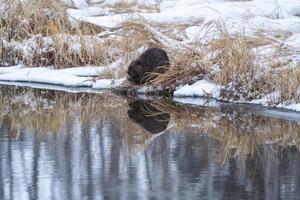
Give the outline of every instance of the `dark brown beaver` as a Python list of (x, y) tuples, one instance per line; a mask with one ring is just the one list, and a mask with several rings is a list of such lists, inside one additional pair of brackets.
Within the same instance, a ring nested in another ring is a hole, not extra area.
[(159, 73), (163, 73), (166, 71), (170, 64), (169, 59), (166, 52), (163, 50), (159, 48), (149, 48), (139, 56), (136, 60), (132, 61), (128, 68), (127, 72), (129, 81), (135, 84), (143, 84), (155, 78), (155, 76), (150, 74), (152, 73), (151, 72)]

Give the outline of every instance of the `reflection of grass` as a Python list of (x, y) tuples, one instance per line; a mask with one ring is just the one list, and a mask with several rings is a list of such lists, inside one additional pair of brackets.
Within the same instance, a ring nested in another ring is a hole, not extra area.
[(190, 106), (182, 106), (166, 104), (157, 104), (158, 107), (165, 112), (171, 113), (173, 121), (176, 125), (174, 130), (177, 130), (199, 134), (200, 133), (205, 133), (217, 140), (221, 148), (220, 155), (223, 160), (230, 157), (241, 156), (245, 158), (249, 155), (256, 153), (259, 145), (266, 144), (272, 145), (274, 149), (278, 148), (279, 149), (294, 146), (300, 151), (300, 124), (296, 122), (273, 118), (260, 116), (254, 114), (240, 113), (229, 110), (225, 112), (218, 108), (197, 108)]
[(291, 146), (296, 146), (296, 148), (300, 150), (300, 136), (299, 134), (300, 126), (298, 123), (280, 119), (264, 117), (260, 116), (256, 116), (252, 114), (238, 114), (234, 115), (230, 114), (223, 114), (219, 113), (220, 118), (214, 121), (214, 126), (210, 127), (209, 131), (210, 135), (219, 141), (221, 146), (221, 157), (224, 159), (228, 157), (232, 157), (241, 156), (245, 158), (248, 155), (252, 155), (257, 152), (258, 146), (264, 144), (268, 144), (273, 146), (275, 151), (276, 147), (283, 148)]
[(61, 92), (32, 90), (28, 89), (12, 90), (10, 88), (4, 87), (0, 93), (2, 113), (1, 117), (5, 119), (9, 129), (11, 137), (19, 138), (20, 130), (25, 127), (30, 129), (40, 137), (48, 137), (53, 135), (67, 133), (67, 126), (75, 120), (80, 124), (84, 124), (88, 126), (101, 121), (114, 120), (120, 127), (120, 135), (130, 144), (134, 145), (145, 144), (147, 140), (151, 135), (134, 123), (127, 117), (128, 106), (126, 100), (109, 94), (104, 95), (90, 94), (76, 94)]
[[(80, 124), (84, 124), (88, 126), (101, 121), (115, 121), (120, 131), (120, 135), (130, 146), (146, 148), (151, 139), (152, 135), (129, 118), (127, 113), (129, 108), (127, 102), (124, 98), (116, 96), (112, 94), (99, 95), (95, 94), (69, 94), (62, 92), (49, 92), (34, 90), (12, 90), (8, 88), (2, 88), (0, 95), (1, 102), (0, 109), (2, 113), (0, 117), (0, 121), (4, 121), (8, 125), (12, 137), (18, 137), (21, 129), (25, 127), (31, 129), (41, 137), (64, 133), (67, 132), (67, 125), (74, 122), (74, 118)], [(146, 115), (156, 115), (160, 113), (169, 113), (171, 117), (168, 128), (168, 132), (182, 132), (196, 134), (207, 134), (218, 142), (220, 146), (220, 155), (223, 160), (230, 157), (242, 156), (243, 157), (256, 153), (258, 146), (265, 144), (269, 144), (276, 150), (293, 146), (300, 150), (300, 123), (280, 119), (258, 116), (254, 114), (241, 113), (226, 107), (225, 112), (223, 107), (219, 108), (207, 108), (209, 107), (196, 108), (192, 106), (179, 105), (169, 101), (169, 100), (152, 100), (150, 105), (156, 109), (155, 113), (151, 113), (151, 110), (146, 110)]]
[(204, 121), (210, 117), (205, 116), (210, 113), (203, 112), (203, 110), (202, 109), (198, 109), (190, 106), (179, 106), (169, 101), (164, 100), (166, 101), (155, 101), (151, 102), (151, 105), (156, 108), (156, 109), (161, 111), (161, 113), (170, 113), (171, 115), (172, 122), (170, 122), (176, 125), (177, 126), (172, 125), (177, 129), (175, 130), (183, 130), (187, 131), (187, 129), (194, 129), (190, 127), (196, 127), (196, 129), (198, 133), (203, 131), (207, 129), (208, 122), (203, 124), (203, 120)]

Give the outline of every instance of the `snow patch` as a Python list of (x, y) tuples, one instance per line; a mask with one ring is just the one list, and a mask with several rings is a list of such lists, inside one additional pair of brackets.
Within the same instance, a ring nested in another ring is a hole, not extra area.
[(174, 93), (174, 96), (179, 97), (201, 97), (210, 96), (214, 98), (218, 98), (219, 96), (221, 87), (209, 81), (205, 80), (200, 80), (191, 85), (186, 85), (177, 89)]
[(296, 111), (300, 111), (300, 103), (296, 104), (294, 104), (283, 106), (283, 108)]
[(102, 79), (98, 80), (94, 83), (92, 84), (92, 88), (95, 89), (110, 89), (115, 88), (122, 85), (122, 84), (126, 79), (127, 78), (124, 78), (120, 79), (115, 79), (117, 80), (111, 79)]
[(89, 77), (95, 77), (99, 75), (99, 74), (105, 70), (106, 70), (106, 67), (99, 67), (86, 66), (82, 67), (79, 67), (69, 68), (57, 70), (55, 71), (60, 72), (64, 74), (68, 74), (76, 76)]
[(18, 66), (4, 67), (0, 67), (0, 74), (12, 73), (18, 71), (24, 67), (21, 65), (16, 65)]
[(296, 49), (300, 49), (300, 34), (295, 34), (293, 35), (286, 40), (285, 45), (290, 46)]
[(89, 81), (89, 79), (68, 74), (64, 74), (60, 72), (46, 68), (23, 68), (11, 73), (8, 73), (0, 75), (0, 81), (24, 82), (39, 83), (48, 84), (59, 85), (71, 87), (91, 87), (91, 81)]
[(207, 99), (191, 97), (174, 97), (173, 100), (180, 103), (184, 104), (188, 104), (200, 106), (209, 107), (219, 107), (219, 103), (216, 100), (212, 99)]

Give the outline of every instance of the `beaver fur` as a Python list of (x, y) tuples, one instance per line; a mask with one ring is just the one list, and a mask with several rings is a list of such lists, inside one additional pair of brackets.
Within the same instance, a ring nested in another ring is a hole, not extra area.
[(170, 62), (167, 53), (163, 49), (157, 48), (149, 48), (140, 55), (136, 60), (132, 61), (128, 68), (127, 72), (128, 76), (128, 80), (133, 83), (139, 85), (139, 84), (143, 84), (149, 81), (154, 79), (156, 76), (150, 73), (153, 73), (151, 72), (160, 73), (164, 73), (170, 65)]

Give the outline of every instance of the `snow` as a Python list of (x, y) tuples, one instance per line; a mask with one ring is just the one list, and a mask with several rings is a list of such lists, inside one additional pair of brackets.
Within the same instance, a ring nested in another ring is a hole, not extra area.
[(96, 77), (102, 72), (105, 70), (107, 70), (106, 67), (97, 67), (89, 66), (86, 66), (82, 67), (76, 67), (63, 69), (57, 70), (55, 71), (60, 72), (64, 74), (68, 74), (76, 76), (89, 77)]
[(58, 85), (73, 87), (91, 87), (91, 81), (89, 81), (89, 79), (68, 74), (64, 74), (57, 71), (46, 68), (41, 67), (39, 68), (23, 68), (15, 72), (3, 74), (0, 75), (0, 81), (23, 82), (40, 83)]
[[(58, 73), (59, 72), (63, 74), (67, 74), (76, 76), (85, 77), (96, 77), (102, 72), (106, 70), (111, 69), (111, 66), (110, 68), (103, 66), (83, 66), (81, 67), (74, 67), (62, 69), (54, 70)], [(19, 69), (23, 69), (26, 68), (22, 65), (16, 65), (18, 66), (4, 67), (0, 67), (0, 74), (3, 74), (17, 72), (21, 70)], [(30, 68), (31, 70), (35, 70), (35, 68)], [(48, 67), (47, 69), (49, 69)]]
[(80, 9), (68, 9), (68, 14), (71, 16), (92, 16), (107, 15), (111, 13), (111, 10), (107, 8), (101, 8), (97, 6), (90, 6), (92, 7), (88, 7), (78, 10)]
[(249, 102), (249, 103), (253, 104), (257, 104), (261, 105), (268, 106), (268, 102), (278, 102), (278, 101), (280, 97), (280, 93), (277, 91), (271, 93), (267, 95), (266, 95), (263, 97), (259, 99), (255, 99)]
[[(106, 71), (113, 71), (123, 63), (123, 58), (119, 59), (107, 66), (89, 66), (77, 67), (61, 69), (56, 70), (57, 72), (61, 72), (62, 73), (67, 74), (84, 77), (96, 77), (100, 75), (102, 73)], [(0, 72), (1, 74), (1, 70)]]
[(100, 72), (108, 69), (112, 69), (118, 65), (122, 61), (118, 60), (107, 67), (77, 67), (64, 69), (60, 69), (56, 70), (43, 67), (29, 68), (25, 68), (21, 65), (9, 67), (0, 67), (0, 82), (10, 82), (10, 85), (12, 85), (12, 81), (15, 84), (21, 85), (26, 83), (38, 85), (40, 89), (42, 84), (47, 85), (44, 87), (49, 87), (49, 85), (70, 87), (77, 87), (75, 88), (86, 87), (96, 89), (111, 89), (120, 86), (127, 78), (117, 79), (100, 79), (96, 80), (92, 77), (98, 76)]
[(88, 2), (87, 4), (86, 0), (72, 0), (73, 3), (76, 8), (84, 8), (88, 6)]
[(41, 83), (23, 82), (16, 82), (4, 81), (0, 81), (1, 86), (2, 85), (15, 86), (24, 87), (28, 87), (36, 89), (40, 89), (51, 90), (68, 92), (73, 93), (102, 93), (105, 91), (101, 90), (94, 90), (93, 88), (83, 87), (72, 87), (57, 85)]
[(286, 40), (285, 45), (287, 45), (299, 50), (300, 48), (300, 34), (295, 34), (293, 35)]
[(219, 97), (220, 89), (221, 87), (217, 85), (206, 80), (201, 80), (191, 85), (186, 85), (177, 89), (174, 93), (174, 96), (178, 97), (182, 96), (187, 97), (200, 97), (211, 96), (214, 98), (215, 98)]
[(18, 71), (22, 68), (24, 67), (21, 65), (16, 65), (18, 66), (4, 67), (0, 67), (0, 74), (11, 73)]
[[(96, 77), (102, 72), (108, 69), (104, 66), (102, 67), (98, 66), (84, 66), (82, 67), (76, 67), (61, 69), (56, 70), (56, 72), (60, 72), (60, 73), (72, 75), (76, 76), (87, 77)], [(16, 65), (18, 66), (4, 67), (0, 67), (0, 74), (3, 74), (17, 72), (21, 69), (26, 68), (22, 65)], [(31, 68), (31, 70), (35, 70), (35, 68)]]
[[(84, 10), (74, 13), (70, 13), (71, 16), (77, 19), (85, 21), (109, 28), (118, 27), (123, 22), (129, 20), (134, 20), (140, 18), (146, 19), (148, 21), (154, 23), (193, 23), (202, 21), (209, 22), (213, 20), (226, 19), (233, 19), (237, 22), (239, 27), (242, 24), (247, 26), (247, 23), (251, 24), (251, 27), (262, 28), (278, 30), (281, 29), (294, 32), (299, 32), (298, 26), (299, 28), (300, 18), (296, 16), (300, 14), (300, 8), (298, 0), (281, 0), (277, 1), (269, 0), (264, 1), (258, 0), (254, 1), (236, 2), (210, 1), (180, 0), (164, 0), (155, 2), (151, 1), (143, 1), (144, 4), (158, 4), (161, 12), (155, 13), (148, 13), (140, 12), (116, 14), (101, 16), (93, 16)], [(105, 1), (105, 3), (109, 3), (124, 2), (124, 1), (115, 1)], [(244, 23), (238, 23), (240, 21)]]
[(184, 104), (188, 104), (200, 106), (209, 107), (219, 107), (219, 105), (217, 101), (213, 99), (196, 98), (194, 97), (174, 97), (173, 100), (180, 103)]
[(94, 84), (93, 82), (92, 88), (95, 89), (110, 89), (115, 88), (122, 85), (122, 84), (126, 79), (127, 78), (124, 78), (120, 79), (116, 79), (118, 80), (110, 79), (103, 79), (97, 80)]
[(300, 103), (296, 103), (298, 104), (294, 104), (283, 106), (283, 108), (296, 111), (300, 111)]
[[(152, 5), (158, 4), (156, 3), (162, 0), (103, 0), (101, 1), (105, 4), (114, 4), (119, 3), (134, 4)], [(98, 1), (98, 2), (101, 0), (95, 0), (93, 1)]]

